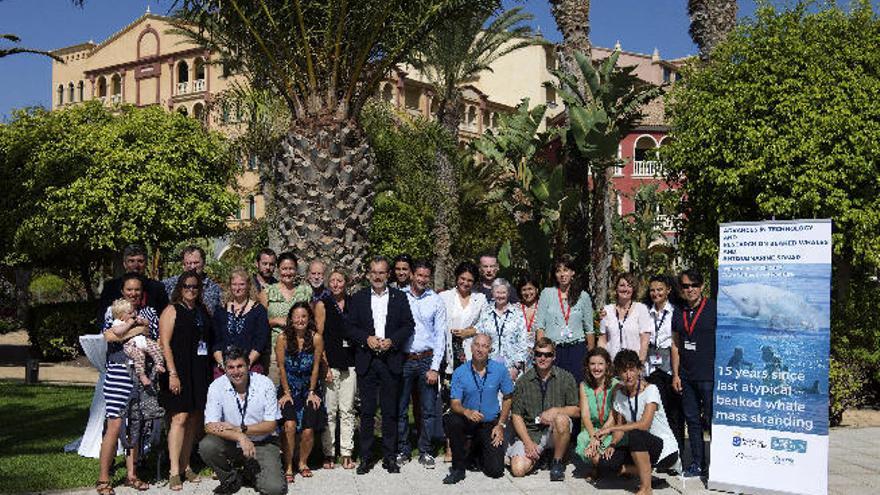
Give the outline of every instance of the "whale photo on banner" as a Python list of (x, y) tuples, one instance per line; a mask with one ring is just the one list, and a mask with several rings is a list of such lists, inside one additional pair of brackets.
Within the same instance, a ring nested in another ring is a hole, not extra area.
[(827, 494), (828, 458), (828, 434), (831, 254), (831, 220), (804, 220), (800, 221), (775, 221), (721, 224), (720, 231), (718, 317), (711, 454), (709, 488), (745, 493)]

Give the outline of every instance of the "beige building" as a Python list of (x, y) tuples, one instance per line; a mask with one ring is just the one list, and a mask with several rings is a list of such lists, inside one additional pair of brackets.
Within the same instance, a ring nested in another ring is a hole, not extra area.
[[(52, 52), (66, 62), (53, 61), (52, 70), (53, 109), (97, 98), (108, 104), (158, 105), (204, 121), (206, 125), (232, 135), (244, 119), (238, 110), (226, 108), (210, 113), (211, 102), (236, 80), (226, 76), (221, 66), (211, 64), (212, 54), (192, 43), (183, 36), (173, 33), (168, 18), (147, 12), (101, 43), (88, 42), (58, 49)], [(553, 80), (550, 70), (557, 64), (554, 46), (529, 46), (503, 57), (492, 65), (492, 71), (485, 72), (463, 88), (464, 102), (460, 139), (465, 143), (498, 126), (500, 114), (511, 111), (524, 98), (530, 98), (530, 105), (548, 104), (547, 122), (561, 114), (562, 106), (553, 90), (544, 86), (545, 82)], [(380, 86), (378, 96), (410, 115), (432, 118), (437, 111), (431, 88), (420, 74), (406, 66), (395, 69)], [(240, 211), (232, 223), (263, 217), (265, 210), (256, 164), (249, 161), (239, 180), (242, 202)], [(678, 61), (663, 61), (656, 52), (653, 56), (622, 51), (621, 64), (637, 66), (636, 74), (643, 79), (657, 84), (674, 81)], [(649, 124), (665, 133), (661, 102), (649, 107)], [(606, 58), (612, 50), (594, 47), (593, 58)]]

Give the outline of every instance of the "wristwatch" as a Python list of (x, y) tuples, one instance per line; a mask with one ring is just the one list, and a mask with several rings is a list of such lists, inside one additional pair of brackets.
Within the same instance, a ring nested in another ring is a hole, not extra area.
[(500, 422), (496, 423), (504, 429), (506, 429), (506, 423), (502, 422)]
[(248, 426), (246, 425), (242, 425), (241, 428), (241, 432), (243, 433), (247, 433), (248, 429)]

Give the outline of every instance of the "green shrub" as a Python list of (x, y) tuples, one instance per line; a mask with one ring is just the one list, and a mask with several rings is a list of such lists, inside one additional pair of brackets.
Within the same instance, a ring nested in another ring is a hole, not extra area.
[(20, 321), (13, 317), (0, 316), (0, 335), (2, 335), (19, 330), (23, 327)]
[(97, 332), (96, 318), (98, 309), (95, 302), (86, 302), (69, 302), (38, 305), (31, 308), (31, 327), (29, 331), (29, 338), (32, 346), (42, 359), (53, 361), (72, 359), (82, 354), (78, 339), (82, 335)]
[(68, 300), (69, 295), (67, 289), (67, 284), (63, 278), (51, 273), (44, 273), (34, 277), (31, 282), (29, 288), (32, 298), (34, 304), (41, 304), (56, 303)]
[(432, 244), (429, 227), (426, 219), (421, 216), (416, 208), (408, 204), (398, 200), (390, 193), (376, 195), (374, 214), (370, 230), (370, 245), (372, 253), (392, 257), (402, 253), (407, 253), (416, 258), (430, 257), (432, 250)]
[(864, 404), (865, 398), (863, 391), (866, 380), (866, 373), (862, 366), (852, 361), (842, 361), (832, 358), (830, 362), (829, 373), (829, 418), (831, 426), (836, 426), (840, 425), (845, 410), (858, 407)]

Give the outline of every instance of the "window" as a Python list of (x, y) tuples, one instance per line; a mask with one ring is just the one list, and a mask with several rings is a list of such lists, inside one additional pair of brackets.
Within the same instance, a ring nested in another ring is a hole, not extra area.
[(200, 121), (204, 121), (204, 106), (203, 104), (199, 102), (194, 105), (193, 110), (193, 117), (198, 120)]
[(253, 155), (248, 156), (248, 161), (247, 166), (248, 170), (257, 170), (258, 166), (258, 160), (257, 156)]
[(663, 83), (669, 83), (674, 82), (677, 78), (677, 73), (673, 70), (668, 67), (663, 66)]
[(68, 85), (68, 102), (74, 102), (75, 100), (75, 87), (72, 81)]
[(84, 101), (84, 83), (83, 81), (79, 81), (78, 86), (78, 100), (80, 101)]
[(555, 107), (556, 103), (557, 96), (555, 88), (549, 85), (545, 85), (545, 94), (546, 102), (550, 107)]
[(181, 106), (179, 107), (178, 107), (177, 111), (184, 116), (188, 116), (188, 110), (185, 106)]
[(390, 84), (386, 84), (383, 86), (382, 95), (382, 99), (387, 102), (392, 103), (393, 97), (393, 92), (392, 85)]
[(63, 85), (59, 85), (57, 89), (57, 105), (60, 105), (59, 106), (64, 104), (64, 87)]
[(249, 196), (248, 201), (248, 218), (252, 220), (255, 219), (256, 215), (256, 205), (254, 196)]
[(100, 76), (97, 81), (97, 95), (99, 98), (103, 98), (107, 96), (107, 84), (105, 76)]

